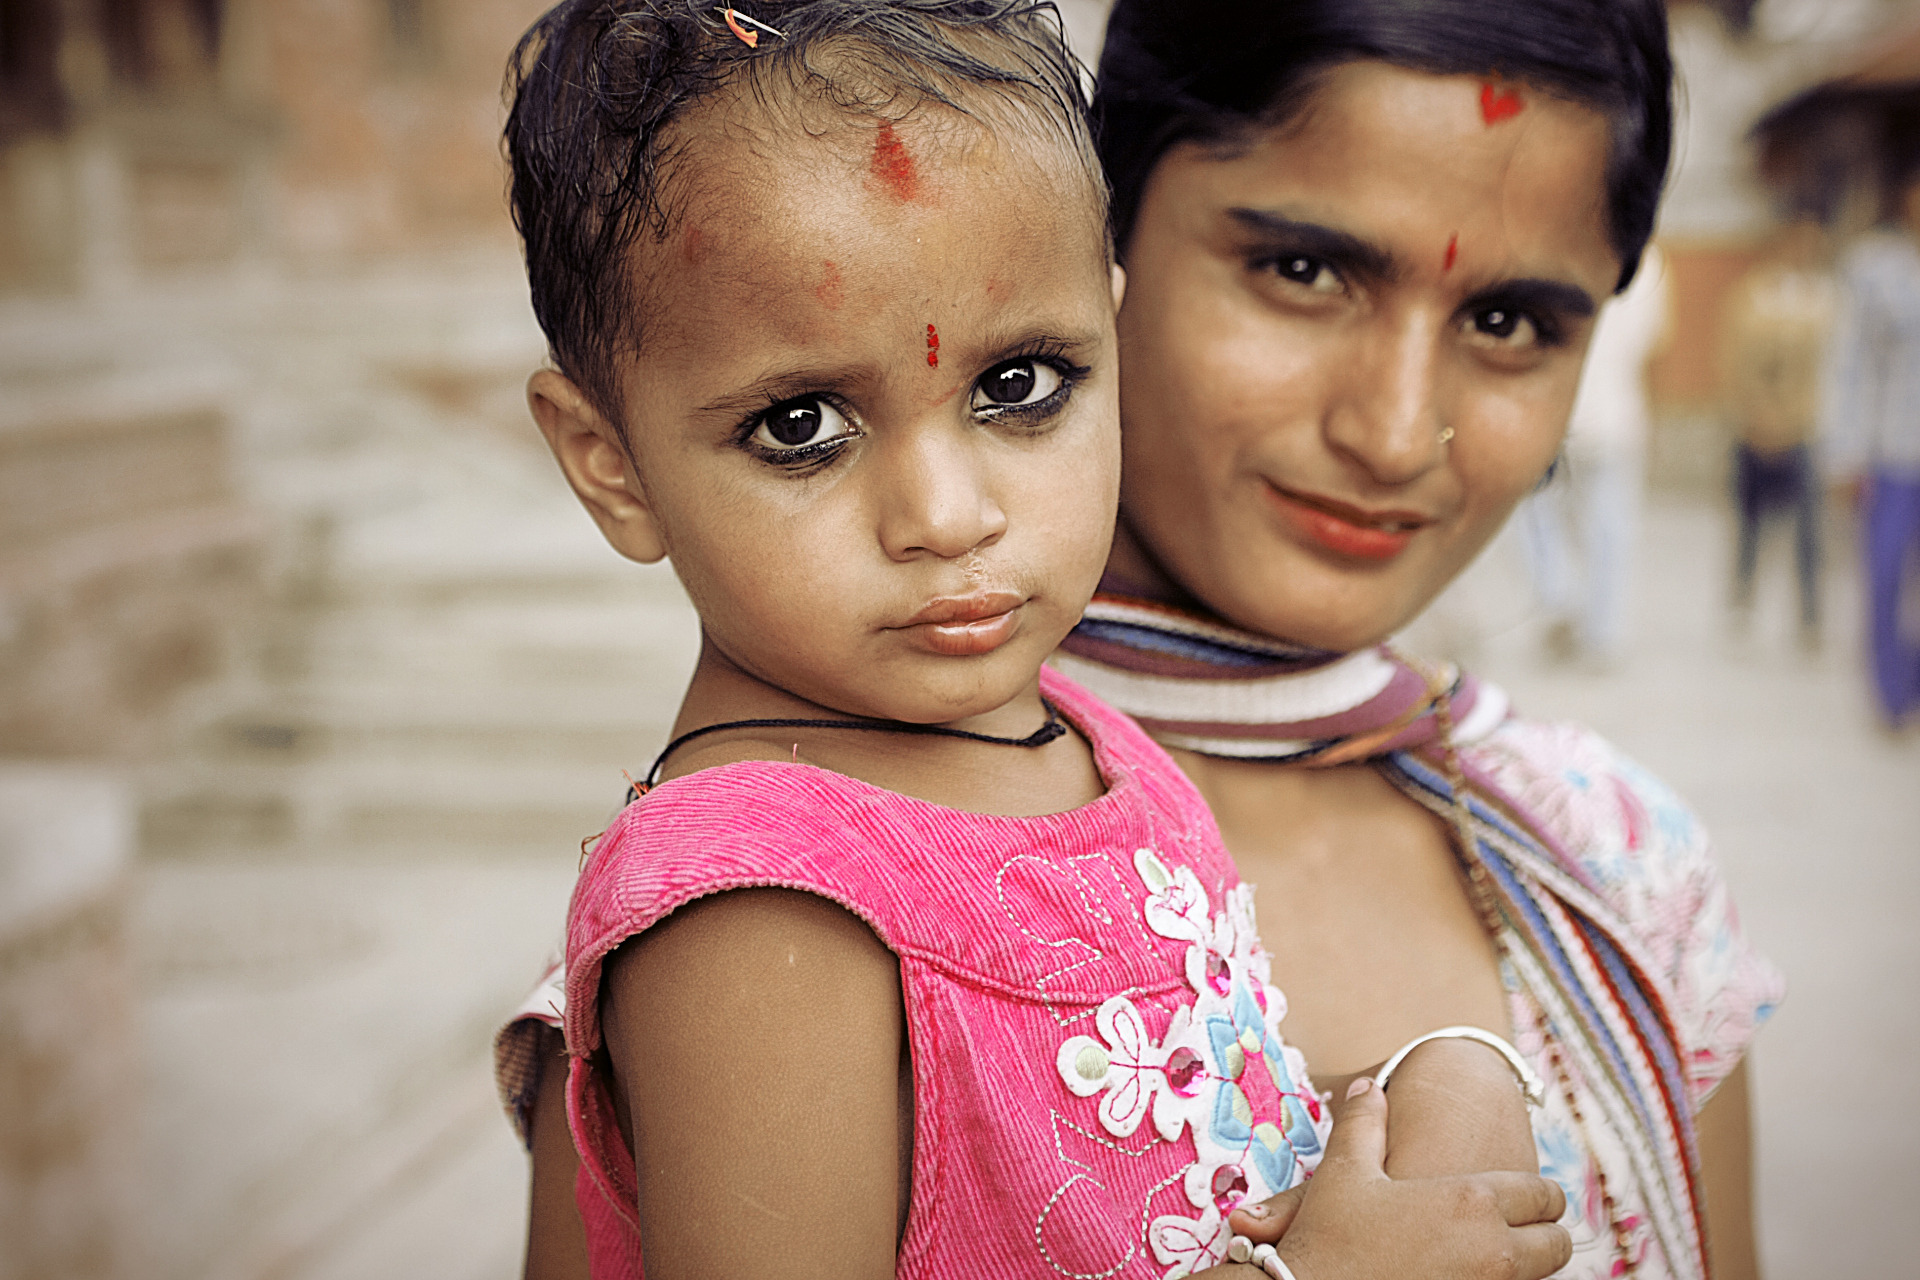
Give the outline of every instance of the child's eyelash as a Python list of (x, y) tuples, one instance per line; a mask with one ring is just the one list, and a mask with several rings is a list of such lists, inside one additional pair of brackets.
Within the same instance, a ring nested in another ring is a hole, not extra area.
[(1074, 362), (1067, 357), (1065, 343), (1047, 341), (997, 362), (994, 367), (1017, 361), (1028, 361), (1050, 367), (1060, 377), (1060, 385), (1044, 399), (1029, 404), (985, 406), (975, 410), (975, 416), (998, 425), (1020, 427), (1038, 427), (1058, 415), (1077, 388), (1092, 372), (1091, 367)]
[(833, 397), (822, 394), (769, 397), (765, 407), (754, 412), (734, 429), (735, 445), (769, 465), (798, 474), (806, 474), (824, 467), (854, 436), (845, 434), (812, 444), (786, 449), (768, 449), (752, 438), (777, 409), (798, 402), (813, 401), (830, 406), (845, 417), (852, 417)]

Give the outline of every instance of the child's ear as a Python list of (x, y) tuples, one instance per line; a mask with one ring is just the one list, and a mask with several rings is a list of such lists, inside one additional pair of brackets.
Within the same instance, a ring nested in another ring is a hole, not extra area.
[(667, 554), (659, 525), (629, 464), (628, 454), (617, 429), (574, 382), (557, 372), (542, 369), (530, 377), (526, 396), (532, 413), (567, 480), (610, 544), (621, 554), (640, 563), (655, 563)]
[(1115, 262), (1110, 266), (1112, 299), (1115, 311), (1119, 310), (1123, 302), (1126, 289), (1126, 273), (1124, 269), (1119, 263)]

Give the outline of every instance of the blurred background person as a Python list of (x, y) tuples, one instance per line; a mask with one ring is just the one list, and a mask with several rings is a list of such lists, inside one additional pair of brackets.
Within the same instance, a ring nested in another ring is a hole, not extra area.
[(1868, 600), (1868, 628), (1874, 685), (1885, 722), (1894, 729), (1911, 722), (1920, 706), (1920, 505), (1920, 147), (1916, 147), (1897, 186), (1901, 219), (1897, 229), (1863, 239), (1848, 255), (1844, 271), (1847, 298), (1835, 342), (1830, 409), (1830, 465), (1836, 474), (1859, 484)]
[(1581, 658), (1601, 669), (1616, 666), (1625, 658), (1630, 636), (1633, 585), (1645, 486), (1646, 454), (1650, 421), (1648, 367), (1661, 348), (1670, 322), (1670, 288), (1665, 261), (1657, 246), (1651, 246), (1631, 286), (1606, 304), (1592, 339), (1573, 408), (1564, 453), (1549, 482), (1526, 502), (1520, 514), (1530, 574), (1548, 621), (1546, 640), (1549, 656), (1559, 660)]
[(1766, 242), (1756, 262), (1732, 290), (1722, 318), (1722, 377), (1735, 436), (1732, 467), (1737, 533), (1733, 601), (1743, 620), (1751, 608), (1761, 528), (1772, 513), (1789, 513), (1793, 516), (1801, 641), (1810, 647), (1819, 643), (1821, 482), (1811, 446), (1819, 411), (1822, 366), (1836, 312), (1835, 287), (1828, 264), (1826, 235), (1818, 219), (1803, 216), (1787, 223)]

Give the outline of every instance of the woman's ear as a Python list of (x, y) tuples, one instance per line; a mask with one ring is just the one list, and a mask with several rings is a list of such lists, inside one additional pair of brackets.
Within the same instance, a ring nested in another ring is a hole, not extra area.
[(574, 382), (554, 370), (540, 370), (531, 375), (526, 396), (533, 416), (567, 480), (610, 544), (621, 554), (640, 563), (655, 563), (668, 553), (661, 531), (618, 430)]

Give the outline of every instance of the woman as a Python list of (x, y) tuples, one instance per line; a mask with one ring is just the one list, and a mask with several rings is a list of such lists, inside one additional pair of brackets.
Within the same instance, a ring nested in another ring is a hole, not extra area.
[[(1574, 1276), (1704, 1275), (1708, 1218), (1717, 1276), (1755, 1275), (1748, 1210), (1747, 1095), (1738, 1057), (1778, 993), (1778, 979), (1743, 943), (1697, 827), (1661, 787), (1580, 730), (1507, 720), (1497, 691), (1379, 650), (1468, 563), (1555, 459), (1597, 306), (1634, 276), (1669, 158), (1671, 69), (1657, 0), (1293, 0), (1249, 8), (1119, 0), (1101, 65), (1096, 107), (1128, 293), (1120, 316), (1125, 479), (1107, 590), (1058, 660), (1070, 674), (1145, 723), (1205, 793), (1257, 899), (1291, 1031), (1322, 1086), (1375, 1066), (1412, 1037), (1453, 1022), (1509, 1033), (1550, 1085), (1534, 1127), (1543, 1168), (1569, 1191)], [(568, 1152), (551, 1070), (535, 1108), (535, 1250), (564, 1254)]]
[(1631, 281), (1651, 227), (1668, 156), (1670, 74), (1663, 7), (1652, 0), (1300, 0), (1204, 17), (1166, 0), (1120, 0), (1108, 30), (1096, 105), (1129, 290), (1122, 314), (1123, 501), (1107, 590), (1069, 645), (1063, 668), (1154, 731), (1204, 792), (1257, 899), (1295, 1039), (1318, 1074), (1365, 1068), (1423, 1029), (1449, 1021), (1510, 1029), (1554, 1089), (1535, 1125), (1543, 1167), (1568, 1190), (1577, 1256), (1565, 1275), (1701, 1275), (1709, 1237), (1717, 1276), (1754, 1275), (1747, 1158), (1747, 1092), (1737, 1058), (1779, 994), (1778, 976), (1743, 944), (1702, 834), (1669, 793), (1581, 729), (1501, 719), (1497, 694), (1375, 649), (1414, 617), (1481, 548), (1556, 458), (1597, 304)]

